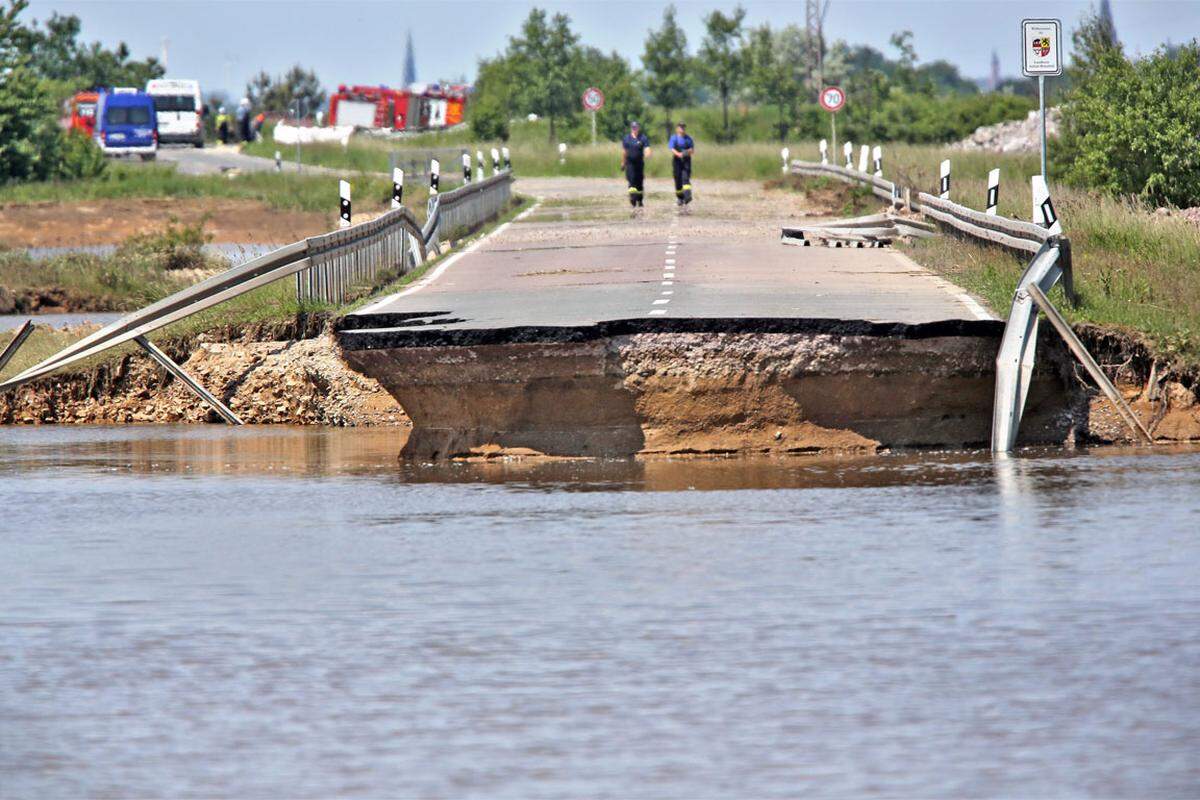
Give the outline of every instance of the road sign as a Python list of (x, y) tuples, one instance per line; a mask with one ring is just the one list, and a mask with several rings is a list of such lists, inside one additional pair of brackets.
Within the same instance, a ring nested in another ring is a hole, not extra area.
[(602, 91), (596, 87), (590, 87), (584, 91), (582, 98), (582, 103), (585, 110), (593, 112), (600, 110), (605, 105), (605, 97)]
[(1057, 19), (1023, 19), (1022, 24), (1022, 71), (1025, 76), (1057, 76), (1062, 74), (1061, 22)]
[(838, 87), (831, 86), (823, 89), (820, 96), (820, 105), (826, 110), (830, 112), (837, 112), (845, 105), (845, 94), (843, 90)]

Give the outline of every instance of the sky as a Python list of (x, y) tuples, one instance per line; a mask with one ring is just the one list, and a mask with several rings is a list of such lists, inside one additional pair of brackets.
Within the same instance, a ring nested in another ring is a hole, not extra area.
[[(240, 95), (247, 79), (261, 69), (277, 75), (296, 63), (315, 70), (328, 89), (341, 84), (400, 84), (406, 32), (412, 31), (420, 81), (472, 79), (478, 59), (501, 52), (533, 4), (498, 0), (444, 0), (432, 2), (365, 0), (129, 0), (32, 0), (25, 18), (45, 19), (55, 12), (80, 16), (85, 41), (99, 40), (109, 47), (125, 40), (136, 57), (159, 56), (167, 39), (168, 77), (199, 79), (206, 93), (223, 89)], [(869, 44), (889, 53), (888, 38), (895, 30), (912, 29), (919, 60), (948, 59), (968, 77), (987, 77), (993, 48), (998, 52), (1003, 75), (1019, 75), (1019, 24), (1022, 17), (1059, 17), (1068, 33), (1093, 4), (1068, 0), (831, 0), (825, 24), (826, 39)], [(615, 0), (599, 1), (538, 2), (545, 9), (567, 13), (586, 44), (620, 52), (638, 68), (647, 30), (658, 26), (668, 2)], [(1147, 53), (1167, 41), (1179, 42), (1200, 35), (1200, 3), (1196, 0), (1111, 0), (1117, 32), (1129, 53)], [(743, 0), (749, 24), (804, 25), (803, 1)], [(736, 3), (692, 2), (675, 2), (692, 50), (702, 38), (702, 17), (713, 9), (729, 10)]]

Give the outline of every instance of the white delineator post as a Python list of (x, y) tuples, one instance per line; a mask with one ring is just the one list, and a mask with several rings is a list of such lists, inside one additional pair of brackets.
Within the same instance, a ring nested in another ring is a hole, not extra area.
[(1000, 182), (1000, 168), (995, 168), (989, 171), (985, 213), (991, 215), (997, 215), (998, 211), (999, 186)]
[(847, 141), (843, 147), (843, 152), (845, 159), (845, 168), (849, 169), (853, 169), (853, 150), (854, 150), (852, 142)]
[(430, 183), (429, 192), (431, 199), (439, 194), (440, 175), (440, 162), (436, 159), (432, 159), (430, 163)]
[(500, 154), (497, 148), (491, 148), (490, 154), (493, 162), (493, 175), (499, 174), (501, 168), (500, 159)]
[(471, 182), (471, 158), (469, 152), (463, 152), (462, 155), (463, 181), (465, 185)]
[(788, 164), (790, 153), (789, 148), (785, 147), (781, 149), (780, 153), (783, 164), (782, 165), (782, 170), (783, 174), (787, 174), (788, 170)]
[(567, 149), (566, 143), (559, 143), (558, 145), (559, 161), (560, 165), (565, 164), (565, 160)]
[(866, 174), (868, 166), (870, 150), (870, 146), (863, 144), (860, 149), (860, 154), (858, 167), (858, 171)]
[(877, 145), (873, 149), (872, 153), (874, 172), (874, 176), (882, 178), (883, 174), (882, 167), (882, 147)]
[(1062, 227), (1053, 206), (1044, 176), (1036, 175), (1031, 177), (1032, 199), (1032, 218), (1035, 223), (1041, 225), (1054, 235), (1062, 235)]
[(482, 150), (476, 150), (476, 181), (482, 181), (484, 178), (484, 156)]
[(940, 199), (950, 200), (950, 189), (951, 181), (950, 177), (951, 167), (951, 163), (949, 159), (941, 161), (940, 168), (939, 195)]
[(400, 167), (395, 167), (392, 173), (393, 186), (392, 191), (392, 201), (391, 205), (392, 209), (399, 209), (402, 205), (403, 192), (404, 172)]
[(828, 165), (828, 143), (825, 139), (821, 139), (819, 143), (819, 150), (821, 158), (821, 165)]
[(503, 158), (504, 164), (504, 168), (508, 170), (512, 170), (512, 167), (509, 148), (506, 146), (501, 148), (501, 153)]
[(351, 186), (349, 182), (345, 180), (339, 180), (339, 227), (345, 228), (350, 226), (352, 217), (351, 200)]
[(280, 150), (275, 150), (275, 165), (277, 173), (282, 171), (282, 158)]

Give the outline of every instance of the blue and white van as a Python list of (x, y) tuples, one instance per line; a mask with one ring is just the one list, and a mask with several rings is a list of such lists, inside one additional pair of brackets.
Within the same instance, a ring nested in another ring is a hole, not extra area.
[(94, 138), (107, 156), (138, 155), (144, 160), (155, 159), (158, 148), (158, 133), (154, 100), (149, 94), (134, 89), (119, 88), (102, 92), (98, 98)]

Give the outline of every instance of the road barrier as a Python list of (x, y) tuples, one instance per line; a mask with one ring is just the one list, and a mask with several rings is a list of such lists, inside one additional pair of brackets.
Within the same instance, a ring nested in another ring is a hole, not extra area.
[[(431, 197), (429, 217), (423, 227), (408, 208), (394, 208), (376, 219), (293, 243), (239, 265), (127, 315), (0, 384), (0, 390), (13, 388), (128, 342), (136, 342), (173, 373), (185, 376), (183, 382), (230, 423), (238, 418), (145, 338), (148, 334), (255, 289), (294, 275), (298, 300), (336, 303), (346, 299), (354, 288), (373, 281), (379, 274), (389, 271), (406, 272), (424, 262), (427, 253), (443, 234), (459, 235), (500, 214), (511, 199), (512, 171), (507, 169), (492, 177)], [(10, 346), (5, 352), (10, 358), (16, 347)]]
[[(827, 144), (820, 142), (821, 163), (794, 161), (790, 167), (793, 174), (835, 178), (851, 184), (870, 186), (874, 194), (888, 201), (894, 207), (905, 205), (968, 238), (1033, 257), (1018, 282), (996, 360), (996, 380), (993, 410), (992, 451), (1005, 453), (1013, 449), (1033, 374), (1038, 324), (1038, 308), (1043, 311), (1130, 428), (1136, 438), (1149, 443), (1152, 439), (1047, 298), (1050, 289), (1061, 280), (1067, 301), (1074, 306), (1078, 301), (1073, 280), (1070, 240), (1063, 234), (1043, 176), (1031, 178), (1032, 208), (1036, 223), (998, 216), (999, 169), (988, 172), (987, 211), (979, 211), (950, 201), (951, 167), (949, 159), (940, 163), (938, 195), (918, 191), (914, 202), (912, 189), (904, 188), (902, 204), (898, 186), (882, 179), (878, 165), (871, 175), (862, 159), (858, 171), (852, 167), (852, 145), (845, 145), (846, 167), (829, 164)], [(790, 235), (796, 239), (847, 236), (847, 230), (832, 230), (828, 224), (795, 231)], [(864, 225), (878, 223), (876, 217), (866, 217)]]

